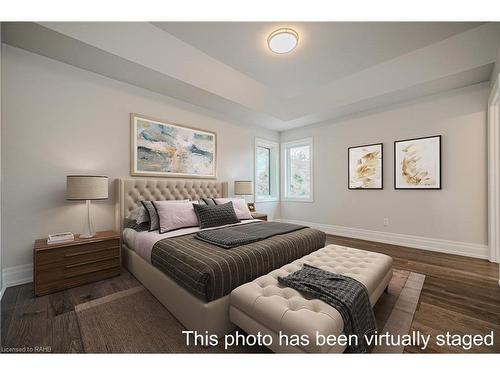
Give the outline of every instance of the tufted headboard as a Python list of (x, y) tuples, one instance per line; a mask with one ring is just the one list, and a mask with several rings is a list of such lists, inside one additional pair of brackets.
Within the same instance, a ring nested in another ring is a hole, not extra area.
[(228, 197), (228, 183), (224, 182), (174, 179), (176, 180), (158, 179), (117, 179), (116, 184), (117, 194), (116, 211), (115, 215), (116, 219), (115, 227), (122, 232), (123, 219), (135, 208), (139, 206), (142, 200), (162, 200), (191, 199), (196, 200), (202, 198)]

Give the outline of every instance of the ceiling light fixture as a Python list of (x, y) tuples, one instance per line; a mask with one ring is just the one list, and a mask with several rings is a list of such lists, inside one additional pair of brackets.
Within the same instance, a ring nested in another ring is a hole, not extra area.
[(297, 47), (299, 37), (298, 33), (294, 30), (289, 28), (280, 28), (271, 33), (267, 39), (268, 46), (271, 51), (278, 54), (284, 54), (290, 52)]

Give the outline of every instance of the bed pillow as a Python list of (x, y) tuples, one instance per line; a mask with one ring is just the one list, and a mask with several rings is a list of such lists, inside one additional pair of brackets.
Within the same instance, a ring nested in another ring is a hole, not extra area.
[[(159, 219), (158, 214), (155, 207), (153, 203), (153, 201), (141, 201), (149, 217), (149, 231), (159, 230)], [(174, 200), (168, 202), (190, 202), (188, 201), (190, 200), (187, 199), (183, 200)]]
[(188, 227), (193, 227), (198, 226), (198, 220), (191, 202), (167, 201), (155, 201), (153, 204), (158, 214), (159, 220), (159, 233), (165, 233), (177, 229)]
[(216, 201), (215, 203), (214, 198), (203, 198), (203, 200), (207, 205), (212, 206), (216, 205)]
[(199, 225), (201, 229), (226, 225), (231, 224), (239, 223), (240, 221), (237, 216), (233, 207), (232, 201), (227, 203), (218, 205), (207, 205), (193, 204), (193, 207), (198, 220)]
[(124, 221), (123, 225), (123, 229), (128, 229), (126, 228), (132, 229), (138, 232), (147, 231), (149, 231), (149, 222), (147, 222), (139, 224), (134, 220), (132, 220), (125, 218)]
[(159, 220), (158, 215), (152, 201), (140, 201), (143, 205), (149, 216), (149, 226), (148, 230), (151, 231), (160, 229), (159, 228)]
[(130, 212), (126, 218), (127, 219), (131, 221), (135, 221), (137, 224), (141, 224), (146, 223), (150, 221), (149, 215), (144, 206), (141, 205)]
[(224, 204), (230, 202), (234, 203), (233, 204), (234, 210), (239, 220), (251, 219), (253, 218), (245, 200), (240, 198), (214, 198), (215, 201), (217, 205)]

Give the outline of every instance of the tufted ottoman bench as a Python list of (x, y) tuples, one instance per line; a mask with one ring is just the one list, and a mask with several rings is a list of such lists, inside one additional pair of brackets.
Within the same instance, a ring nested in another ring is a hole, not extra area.
[[(344, 325), (340, 313), (334, 308), (322, 301), (302, 294), (294, 289), (282, 285), (277, 281), (278, 276), (285, 276), (300, 269), (304, 263), (309, 264), (328, 271), (352, 277), (365, 285), (368, 291), (372, 306), (375, 304), (392, 278), (392, 258), (386, 255), (357, 249), (333, 245), (329, 245), (237, 288), (233, 290), (230, 296), (230, 320), (249, 334), (258, 335), (270, 335), (273, 339), (269, 348), (275, 352), (283, 352), (296, 353), (304, 352), (323, 353), (340, 353), (344, 351), (346, 346), (338, 343), (326, 343), (317, 345), (316, 341), (317, 333), (326, 338), (329, 334), (339, 336), (343, 331)], [(292, 338), (297, 335), (308, 335), (310, 341), (308, 345), (292, 345), (284, 346), (280, 345), (280, 331), (282, 337)]]

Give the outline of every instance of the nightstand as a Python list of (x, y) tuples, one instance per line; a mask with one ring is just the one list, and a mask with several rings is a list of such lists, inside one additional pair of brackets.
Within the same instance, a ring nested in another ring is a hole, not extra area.
[(267, 222), (268, 218), (267, 214), (259, 213), (255, 212), (251, 212), (252, 217), (255, 219), (259, 219)]
[(81, 239), (77, 234), (74, 241), (47, 245), (47, 239), (36, 240), (34, 246), (34, 290), (36, 296), (47, 294), (103, 279), (119, 275), (121, 271), (121, 250), (119, 234), (113, 231), (97, 232), (93, 238)]

